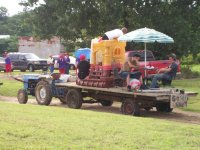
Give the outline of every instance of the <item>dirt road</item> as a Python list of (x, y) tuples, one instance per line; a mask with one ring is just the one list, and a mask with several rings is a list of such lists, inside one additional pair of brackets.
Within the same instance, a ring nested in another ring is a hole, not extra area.
[[(155, 110), (148, 111), (142, 110), (141, 111), (141, 117), (154, 118), (160, 119), (173, 121), (180, 122), (195, 124), (200, 125), (200, 113), (189, 112), (183, 111), (179, 109), (175, 109), (172, 113), (164, 113), (158, 112)], [(83, 105), (81, 109), (94, 111), (101, 112), (106, 112), (110, 113), (121, 114), (120, 109), (120, 105), (122, 104), (115, 102), (112, 107), (103, 107), (99, 104), (98, 103), (94, 104), (83, 104)], [(16, 97), (12, 97), (0, 96), (0, 100), (3, 101), (15, 103), (19, 103), (18, 102)], [(58, 99), (53, 99), (51, 106), (62, 107), (67, 107), (67, 106), (60, 103)], [(37, 104), (36, 100), (32, 99), (28, 101), (29, 104), (33, 104), (35, 105)]]

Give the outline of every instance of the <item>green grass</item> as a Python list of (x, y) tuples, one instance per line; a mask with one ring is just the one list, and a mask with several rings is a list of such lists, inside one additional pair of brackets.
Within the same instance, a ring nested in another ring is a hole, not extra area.
[(188, 102), (188, 106), (182, 110), (184, 110), (198, 112), (200, 112), (200, 78), (196, 78), (198, 79), (190, 79), (178, 80), (174, 80), (173, 83), (174, 86), (181, 89), (185, 89), (185, 91), (189, 91), (198, 92), (199, 94), (195, 97), (190, 97)]
[(121, 150), (122, 149), (164, 149), (197, 150), (200, 146), (200, 126), (197, 125), (173, 122), (156, 119), (135, 117), (129, 116), (112, 114), (100, 112), (95, 112), (83, 110), (76, 110), (65, 108), (38, 106), (40, 105), (28, 105), (13, 104), (4, 102), (0, 102), (0, 145), (1, 149), (43, 149), (88, 149), (101, 149), (106, 150), (117, 149)]
[(17, 93), (19, 89), (23, 88), (23, 83), (12, 79), (6, 79), (8, 78), (4, 79), (6, 78), (0, 80), (1, 81), (3, 82), (3, 85), (0, 86), (0, 95), (7, 96), (12, 96), (16, 97), (17, 95)]
[(198, 64), (193, 64), (192, 66), (191, 64), (191, 69), (192, 71), (199, 72), (200, 74), (200, 65)]

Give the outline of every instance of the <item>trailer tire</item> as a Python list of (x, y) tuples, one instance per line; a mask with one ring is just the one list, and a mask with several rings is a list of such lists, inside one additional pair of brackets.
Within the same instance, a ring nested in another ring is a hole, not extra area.
[(26, 90), (24, 89), (19, 89), (18, 91), (17, 98), (19, 103), (22, 104), (26, 104), (28, 100), (28, 95)]
[(168, 103), (158, 103), (156, 106), (156, 110), (159, 112), (172, 112), (173, 110), (173, 108), (170, 108), (170, 104)]
[(101, 105), (107, 107), (112, 106), (113, 102), (113, 101), (104, 100), (100, 100)]
[(66, 98), (60, 97), (59, 99), (61, 103), (66, 104), (67, 102), (66, 103)]
[(51, 103), (52, 97), (51, 87), (48, 82), (43, 81), (39, 81), (36, 86), (35, 90), (36, 102), (37, 100), (38, 104), (43, 105), (49, 105)]
[(139, 116), (140, 114), (140, 109), (138, 103), (134, 102), (131, 100), (126, 100), (122, 102), (121, 108), (121, 112), (126, 115), (130, 115)]
[(65, 98), (67, 103), (65, 104), (67, 104), (69, 108), (77, 109), (81, 108), (83, 100), (82, 95), (80, 91), (76, 89), (72, 89), (70, 90), (69, 90), (66, 96), (66, 98)]

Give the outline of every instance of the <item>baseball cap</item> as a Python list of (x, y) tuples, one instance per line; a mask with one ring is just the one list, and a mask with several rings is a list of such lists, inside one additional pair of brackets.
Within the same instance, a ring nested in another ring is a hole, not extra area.
[(176, 55), (173, 53), (172, 53), (168, 56), (171, 57), (174, 59), (176, 59)]

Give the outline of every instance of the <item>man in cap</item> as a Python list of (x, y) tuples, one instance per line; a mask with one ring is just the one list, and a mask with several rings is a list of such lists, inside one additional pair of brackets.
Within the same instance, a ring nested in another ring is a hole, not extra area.
[(88, 77), (89, 74), (90, 64), (86, 59), (85, 61), (86, 58), (84, 54), (81, 54), (80, 57), (80, 61), (77, 66), (78, 76), (79, 79), (85, 79), (87, 75)]
[(154, 76), (152, 80), (150, 88), (156, 88), (157, 86), (157, 81), (160, 80), (172, 80), (176, 75), (176, 71), (177, 73), (178, 66), (176, 62), (176, 55), (173, 53), (172, 52), (169, 56), (170, 65), (168, 67), (159, 69), (158, 71), (157, 69), (157, 74), (155, 75)]

